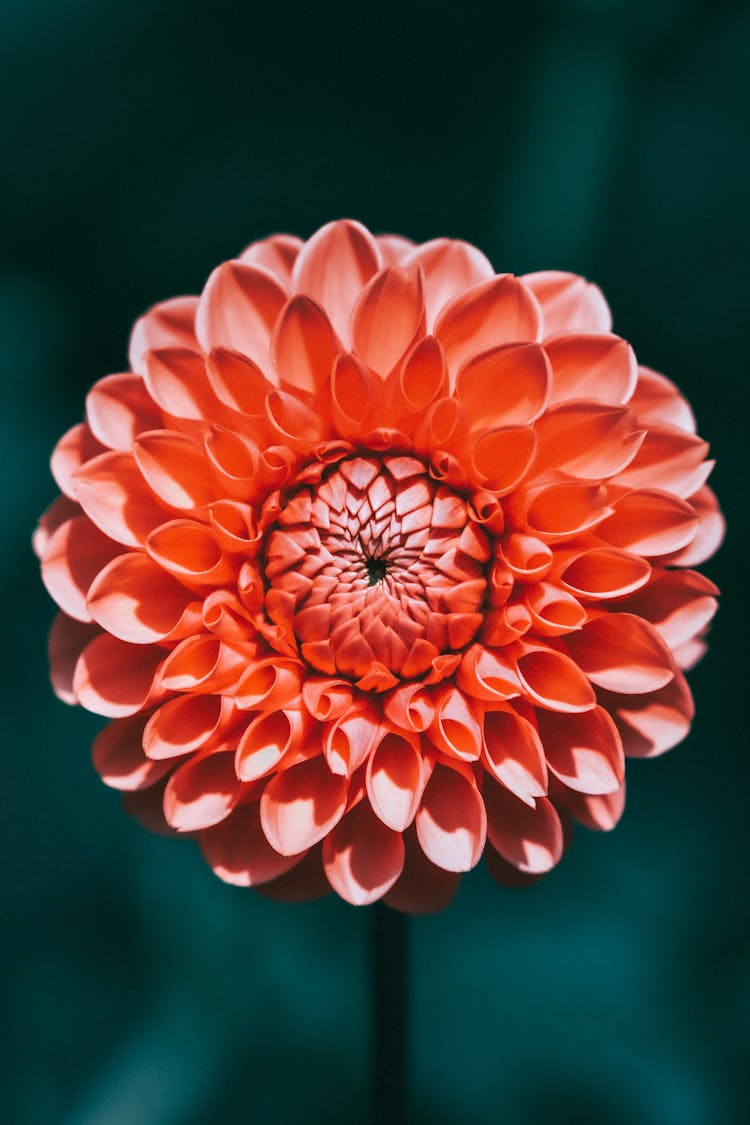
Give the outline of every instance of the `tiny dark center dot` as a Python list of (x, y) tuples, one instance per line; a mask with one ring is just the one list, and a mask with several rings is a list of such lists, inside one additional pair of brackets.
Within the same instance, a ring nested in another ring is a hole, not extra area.
[(385, 577), (387, 569), (387, 562), (382, 558), (369, 557), (364, 559), (370, 587), (376, 584)]

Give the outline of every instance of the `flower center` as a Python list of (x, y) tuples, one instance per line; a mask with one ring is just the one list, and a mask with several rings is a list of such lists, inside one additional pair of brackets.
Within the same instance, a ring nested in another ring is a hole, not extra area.
[(411, 456), (373, 457), (352, 457), (333, 466), (318, 484), (302, 484), (289, 498), (268, 538), (266, 550), (266, 612), (277, 623), (291, 627), (303, 658), (318, 671), (384, 687), (400, 679), (423, 676), (440, 656), (460, 650), (474, 637), (482, 621), (481, 609), (487, 590), (485, 567), (490, 551), (486, 536), (472, 517), (465, 498), (431, 479), (423, 462)]

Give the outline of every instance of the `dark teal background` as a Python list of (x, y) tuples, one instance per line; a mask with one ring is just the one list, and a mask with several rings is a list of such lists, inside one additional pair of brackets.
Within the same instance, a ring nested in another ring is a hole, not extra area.
[(56, 703), (46, 682), (45, 633), (52, 614), (27, 543), (36, 515), (55, 495), (46, 460), (57, 436), (82, 416), (84, 392), (97, 377), (123, 368), (131, 321), (152, 301), (199, 289), (212, 266), (272, 230), (308, 234), (342, 214), (422, 240), (441, 234), (467, 238), (486, 251), (499, 271), (569, 268), (599, 281), (613, 306), (616, 330), (633, 342), (640, 358), (680, 382), (719, 461), (712, 480), (730, 517), (730, 534), (720, 556), (706, 568), (724, 592), (709, 655), (691, 678), (699, 713), (688, 742), (660, 760), (630, 764), (627, 815), (611, 836), (581, 833), (558, 871), (534, 890), (503, 892), (481, 869), (471, 874), (447, 914), (412, 924), (413, 1122), (517, 1125), (733, 1125), (750, 1119), (744, 1087), (750, 1001), (750, 897), (748, 893), (747, 584), (748, 342), (750, 20), (746, 6), (671, 0), (551, 0), (532, 2), (243, 5), (155, 0), (0, 1), (1, 207), (0, 354), (3, 371), (3, 627), (6, 657), (2, 773), (2, 997), (7, 1026), (0, 1089), (8, 1122), (32, 1125), (217, 1125), (358, 1122), (368, 1117), (367, 915), (336, 900), (290, 908), (220, 884), (191, 845), (153, 838), (129, 821), (88, 764), (97, 719)]

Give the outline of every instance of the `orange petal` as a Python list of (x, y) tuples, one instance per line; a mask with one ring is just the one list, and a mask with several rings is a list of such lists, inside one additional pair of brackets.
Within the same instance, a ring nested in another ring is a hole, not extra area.
[(599, 706), (581, 715), (564, 715), (540, 711), (538, 715), (539, 731), (549, 768), (568, 788), (588, 794), (595, 795), (614, 792), (622, 784), (625, 769), (622, 743), (615, 724), (606, 710)]
[(208, 828), (225, 820), (239, 801), (243, 786), (234, 774), (234, 755), (230, 752), (221, 752), (190, 760), (179, 766), (171, 776), (165, 788), (163, 804), (165, 818), (170, 826), (178, 831), (194, 831)]
[(498, 276), (467, 289), (445, 306), (436, 320), (434, 333), (443, 345), (450, 370), (454, 377), (462, 363), (471, 357), (506, 343), (531, 342), (539, 339), (541, 323), (540, 310), (535, 298), (519, 279), (507, 274)]
[(147, 483), (159, 499), (176, 509), (189, 510), (204, 506), (217, 498), (206, 456), (200, 444), (189, 435), (167, 430), (149, 432), (140, 436), (134, 444), (134, 454), (138, 467)]
[(664, 561), (670, 565), (689, 566), (696, 566), (710, 558), (721, 545), (726, 531), (725, 521), (713, 492), (708, 486), (704, 486), (690, 497), (690, 506), (698, 516), (698, 530), (691, 542)]
[(296, 260), (293, 272), (293, 286), (295, 291), (309, 297), (326, 310), (340, 339), (348, 346), (350, 339), (350, 316), (362, 288), (381, 267), (382, 261), (376, 241), (365, 227), (351, 220), (342, 220), (327, 224), (319, 230), (305, 243)]
[(48, 655), (50, 666), (50, 676), (54, 692), (64, 703), (73, 704), (78, 702), (76, 690), (74, 688), (74, 676), (76, 667), (81, 654), (90, 642), (101, 633), (98, 625), (94, 623), (84, 623), (70, 618), (64, 613), (60, 612), (55, 616), (50, 630), (48, 642)]
[(221, 547), (217, 539), (205, 525), (189, 520), (174, 520), (164, 524), (150, 535), (146, 543), (147, 552), (161, 567), (184, 583), (191, 586), (215, 586), (224, 583), (234, 575), (235, 570), (224, 558)]
[(540, 474), (549, 470), (559, 470), (584, 480), (594, 480), (610, 477), (624, 469), (633, 460), (644, 440), (645, 431), (635, 429), (635, 416), (627, 408), (572, 400), (553, 407), (537, 422), (538, 452), (534, 471)]
[(425, 789), (416, 818), (416, 829), (419, 842), (427, 858), (436, 865), (446, 870), (455, 872), (468, 871), (478, 863), (485, 844), (487, 825), (484, 803), (475, 786), (455, 770), (439, 764), (435, 768)]
[(296, 296), (286, 305), (275, 326), (272, 344), (272, 352), (275, 366), (283, 383), (291, 390), (299, 390), (315, 394), (320, 390), (330, 374), (334, 360), (341, 346), (329, 319), (324, 310), (307, 297)]
[(306, 676), (302, 689), (303, 700), (308, 713), (318, 721), (332, 722), (342, 717), (351, 707), (353, 696), (352, 686), (346, 681), (337, 679), (312, 677)]
[(523, 275), (522, 280), (534, 294), (542, 310), (545, 336), (567, 331), (586, 332), (609, 332), (612, 322), (608, 305), (600, 289), (594, 284), (577, 275), (561, 271), (541, 271)]
[(86, 399), (86, 412), (89, 425), (93, 434), (104, 446), (114, 450), (129, 451), (134, 440), (141, 432), (162, 427), (164, 423), (162, 413), (149, 394), (141, 377), (128, 373), (107, 376), (94, 384)]
[[(201, 353), (184, 348), (161, 348), (147, 353), (144, 359), (145, 371), (144, 382), (152, 399), (167, 415), (182, 419), (201, 420), (215, 417), (219, 405), (207, 378), (204, 357)], [(142, 428), (148, 430), (160, 428), (163, 424), (160, 419), (152, 426)]]
[(502, 701), (517, 696), (522, 689), (514, 668), (499, 652), (490, 650), (479, 644), (473, 644), (463, 655), (457, 678), (458, 685), (474, 699), (490, 701)]
[(405, 860), (403, 873), (383, 900), (394, 909), (416, 915), (433, 914), (443, 910), (448, 906), (457, 891), (460, 881), (460, 874), (448, 871), (430, 862), (422, 850), (416, 837), (416, 830), (412, 827), (403, 836), (405, 848)]
[(718, 607), (716, 596), (718, 590), (712, 582), (696, 571), (662, 571), (656, 574), (650, 583), (619, 606), (626, 612), (636, 614), (649, 622), (669, 646), (673, 649), (690, 641), (706, 627), (713, 617)]
[(93, 765), (106, 785), (121, 791), (135, 791), (147, 788), (160, 780), (172, 768), (172, 763), (151, 761), (145, 756), (141, 741), (145, 717), (140, 715), (110, 721), (96, 737), (92, 749)]
[(203, 438), (203, 444), (210, 468), (213, 472), (216, 482), (215, 494), (221, 494), (227, 498), (239, 497), (243, 501), (249, 499), (257, 493), (257, 478), (259, 459), (257, 446), (233, 430), (214, 423)]
[(382, 259), (385, 265), (398, 265), (414, 248), (414, 242), (400, 235), (386, 234), (375, 236)]
[(255, 418), (259, 418), (264, 415), (266, 397), (273, 387), (259, 366), (248, 358), (233, 350), (222, 348), (213, 348), (208, 356), (206, 370), (211, 389), (221, 403), (239, 413)]
[(428, 327), (430, 331), (438, 314), (447, 303), (470, 287), (495, 277), (491, 262), (475, 247), (460, 240), (440, 238), (416, 246), (401, 260), (401, 265), (406, 268), (420, 266), (424, 276), (424, 295)]
[(41, 561), (41, 572), (43, 581), (50, 595), (69, 616), (81, 621), (91, 621), (92, 617), (86, 605), (86, 598), (89, 587), (96, 576), (113, 558), (122, 553), (122, 547), (107, 537), (85, 516), (80, 515), (65, 522), (52, 534), (47, 543)]
[(332, 773), (342, 776), (349, 777), (360, 767), (369, 756), (380, 734), (380, 726), (375, 709), (365, 703), (350, 707), (347, 712), (338, 718), (327, 728), (324, 739), (324, 751), (326, 760)]
[(411, 346), (416, 337), (424, 331), (424, 302), (420, 274), (415, 270), (410, 271), (396, 267), (387, 267), (374, 276), (361, 293), (353, 312), (352, 331), (354, 350), (370, 369), (384, 377), (388, 375)]
[(487, 777), (483, 790), (483, 795), (487, 813), (487, 833), (490, 843), (505, 860), (521, 872), (538, 875), (547, 872), (556, 865), (563, 853), (563, 832), (559, 817), (550, 801), (543, 796), (537, 797), (535, 807), (531, 808), (502, 786)]
[(274, 770), (285, 755), (298, 749), (309, 727), (301, 712), (292, 710), (276, 710), (263, 712), (250, 722), (239, 742), (236, 753), (235, 768), (238, 777), (245, 782), (254, 781)]
[(132, 715), (141, 710), (158, 695), (153, 689), (156, 675), (165, 652), (156, 646), (133, 645), (105, 633), (92, 639), (78, 658), (73, 679), (73, 689), (81, 705), (94, 713), (114, 718)]
[(714, 463), (705, 460), (709, 445), (693, 435), (671, 426), (656, 425), (650, 428), (642, 445), (630, 465), (618, 475), (617, 483), (628, 488), (648, 488), (656, 486), (683, 498), (689, 497), (704, 484)]
[(246, 647), (251, 644), (254, 653), (253, 639), (255, 635), (255, 628), (251, 621), (251, 614), (237, 596), (230, 591), (220, 589), (214, 591), (205, 598), (202, 607), (202, 619), (204, 627), (219, 638), (231, 644), (240, 644)]
[(394, 884), (403, 870), (405, 849), (400, 833), (392, 830), (374, 815), (366, 802), (360, 802), (335, 827), (323, 844), (323, 861), (327, 877), (333, 889), (344, 899), (354, 905), (365, 905), (380, 899)]
[(142, 740), (143, 749), (148, 759), (156, 761), (169, 760), (187, 754), (203, 747), (215, 736), (229, 716), (231, 709), (220, 695), (184, 695), (168, 701), (156, 710), (146, 724)]
[(485, 431), (473, 444), (471, 455), (472, 476), (476, 484), (496, 495), (505, 495), (518, 485), (529, 470), (535, 459), (537, 444), (534, 430), (526, 426), (507, 426)]
[(417, 738), (394, 733), (386, 734), (368, 760), (366, 778), (367, 792), (371, 806), (379, 819), (390, 828), (399, 832), (405, 830), (415, 817), (428, 776)]
[(611, 793), (594, 796), (572, 792), (566, 793), (566, 809), (573, 817), (587, 828), (597, 831), (609, 831), (614, 828), (621, 818), (625, 805), (625, 783)]
[(587, 598), (599, 599), (619, 597), (637, 590), (648, 582), (651, 575), (651, 566), (639, 556), (612, 548), (599, 547), (575, 555), (567, 562), (560, 574), (560, 583), (569, 591)]
[(402, 410), (404, 414), (417, 414), (422, 412), (437, 399), (446, 395), (448, 388), (448, 376), (443, 351), (439, 341), (431, 336), (426, 336), (417, 342), (404, 359), (398, 377), (398, 390), (396, 416)]
[(692, 505), (664, 491), (656, 489), (643, 489), (629, 492), (613, 502), (614, 513), (599, 525), (598, 534), (613, 545), (643, 556), (651, 557), (664, 555), (682, 548), (695, 539), (697, 532), (698, 518)]
[(78, 481), (81, 468), (103, 453), (105, 448), (95, 437), (87, 424), (79, 423), (66, 432), (58, 441), (52, 454), (50, 465), (54, 479), (63, 494), (73, 500), (78, 500)]
[(514, 532), (505, 536), (501, 542), (502, 558), (513, 577), (525, 582), (536, 582), (548, 574), (553, 562), (553, 554), (548, 545), (536, 537), (519, 532)]
[(196, 334), (204, 351), (208, 352), (213, 348), (231, 349), (251, 359), (266, 371), (270, 371), (270, 343), (272, 329), (287, 299), (285, 288), (273, 274), (263, 269), (234, 260), (223, 263), (212, 272), (202, 293), (196, 315)]
[(638, 696), (600, 692), (602, 703), (613, 714), (622, 738), (625, 754), (630, 757), (648, 758), (662, 754), (676, 745), (687, 735), (694, 715), (694, 706), (690, 690), (684, 676), (678, 671), (671, 682), (656, 692)]
[(376, 389), (374, 377), (356, 358), (343, 352), (336, 360), (331, 374), (330, 389), (331, 412), (333, 421), (338, 433), (345, 437), (361, 437), (374, 414)]
[(76, 475), (76, 491), (79, 502), (85, 513), (104, 533), (117, 542), (130, 547), (141, 546), (153, 530), (170, 517), (167, 510), (156, 498), (144, 480), (131, 453), (107, 452), (88, 462)]
[(304, 403), (294, 394), (279, 390), (271, 393), (266, 399), (266, 413), (268, 421), (276, 435), (280, 436), (285, 445), (304, 454), (309, 452), (314, 445), (324, 439), (329, 433), (325, 419), (321, 418), (320, 414)]
[(240, 261), (250, 265), (258, 266), (272, 273), (285, 285), (289, 284), (294, 263), (303, 245), (303, 240), (297, 237), (285, 234), (277, 234), (250, 244), (239, 257)]
[(695, 433), (696, 427), (694, 416), (689, 405), (672, 382), (664, 376), (646, 367), (640, 366), (638, 370), (638, 381), (630, 405), (637, 415), (640, 422), (649, 425), (664, 423), (684, 430), (690, 433)]
[(669, 650), (654, 628), (638, 617), (627, 613), (611, 613), (591, 621), (577, 633), (566, 637), (565, 644), (573, 659), (591, 681), (600, 687), (627, 694), (639, 694), (654, 691), (664, 686), (673, 678), (674, 668)]
[(223, 550), (247, 556), (258, 554), (262, 541), (262, 535), (257, 527), (254, 510), (251, 505), (235, 500), (228, 499), (215, 502), (209, 506), (209, 516), (214, 533)]
[(474, 357), (462, 365), (456, 376), (456, 395), (466, 408), (475, 429), (508, 425), (526, 424), (536, 419), (547, 404), (550, 385), (550, 366), (544, 351), (539, 344), (511, 344), (492, 349)]
[(234, 695), (237, 706), (245, 710), (266, 710), (283, 707), (299, 698), (302, 685), (302, 666), (297, 662), (276, 656), (253, 663), (241, 676), (235, 690)]
[(283, 855), (294, 855), (323, 839), (341, 818), (345, 810), (349, 783), (347, 778), (332, 774), (324, 758), (316, 757), (296, 765), (274, 776), (267, 786), (261, 799), (261, 821), (264, 833), (272, 847)]
[(638, 370), (635, 355), (627, 342), (615, 335), (567, 333), (545, 341), (544, 348), (551, 364), (552, 374), (550, 400), (553, 404), (572, 399), (593, 401), (611, 404), (621, 404), (629, 401), (636, 385)]
[(510, 707), (485, 713), (483, 732), (483, 762), (495, 778), (512, 793), (527, 804), (534, 808), (536, 798), (543, 796), (547, 793), (548, 777), (542, 744), (535, 728)]
[(160, 671), (159, 683), (167, 691), (193, 691), (210, 692), (223, 690), (235, 684), (248, 658), (243, 651), (221, 641), (217, 636), (209, 634), (197, 634), (185, 638), (168, 654)]
[[(588, 711), (596, 704), (596, 698), (590, 684), (579, 665), (559, 651), (538, 647), (525, 647), (517, 661), (517, 673), (523, 689), (523, 694), (540, 707), (556, 711), (575, 713)], [(570, 634), (575, 638), (579, 634)]]
[(148, 644), (164, 639), (175, 628), (192, 598), (189, 592), (156, 563), (141, 553), (129, 553), (117, 557), (101, 571), (89, 589), (87, 604), (92, 615), (106, 630), (122, 640), (137, 644)]
[(226, 820), (216, 826), (200, 832), (198, 838), (202, 853), (216, 875), (229, 884), (245, 887), (268, 883), (288, 871), (301, 861), (302, 856), (283, 857), (271, 847), (262, 831), (259, 814), (259, 803), (253, 802), (234, 809)]
[(145, 354), (155, 348), (175, 346), (194, 348), (197, 344), (194, 329), (195, 317), (199, 299), (195, 296), (183, 296), (157, 303), (136, 321), (131, 336), (129, 348), (129, 360), (132, 370), (142, 375), (145, 373), (143, 361)]
[(578, 629), (587, 621), (587, 612), (574, 596), (553, 583), (539, 582), (528, 589), (524, 596), (524, 603), (531, 616), (533, 631), (540, 636), (562, 636)]
[(601, 485), (564, 481), (542, 486), (530, 491), (515, 504), (512, 497), (510, 504), (515, 516), (525, 523), (530, 532), (548, 542), (555, 542), (576, 536), (595, 527), (612, 513), (612, 508), (607, 505), (607, 492)]
[(451, 757), (466, 761), (475, 761), (480, 757), (482, 744), (482, 726), (464, 693), (455, 687), (446, 685), (435, 693), (434, 699), (435, 709), (435, 717), (429, 729), (429, 737), (438, 748)]
[(81, 509), (79, 505), (65, 496), (58, 496), (42, 514), (32, 535), (32, 547), (38, 559), (42, 558), (53, 535), (63, 524), (81, 515)]

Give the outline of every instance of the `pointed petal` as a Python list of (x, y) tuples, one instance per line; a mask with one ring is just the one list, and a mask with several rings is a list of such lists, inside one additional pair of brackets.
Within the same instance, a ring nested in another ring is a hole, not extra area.
[(286, 234), (277, 234), (251, 244), (239, 255), (239, 260), (249, 265), (257, 266), (268, 271), (278, 278), (284, 286), (288, 286), (291, 280), (291, 276), (294, 263), (303, 245), (303, 241), (298, 237)]
[(285, 307), (276, 323), (272, 343), (272, 353), (276, 369), (283, 383), (293, 390), (299, 390), (315, 394), (320, 390), (330, 375), (334, 360), (341, 348), (340, 342), (325, 311), (309, 298), (296, 295)]
[(107, 452), (88, 462), (76, 475), (76, 492), (78, 500), (87, 516), (107, 535), (117, 542), (129, 547), (141, 546), (153, 530), (169, 518), (169, 512), (157, 499), (144, 480), (132, 455), (128, 453)]
[(310, 298), (326, 310), (340, 339), (347, 347), (351, 339), (349, 318), (361, 290), (382, 265), (380, 251), (372, 235), (360, 224), (350, 220), (343, 220), (327, 224), (314, 234), (305, 244), (296, 260), (293, 272), (294, 291)]
[(437, 319), (434, 332), (444, 347), (448, 364), (454, 378), (462, 363), (471, 357), (506, 343), (531, 342), (539, 339), (541, 315), (537, 301), (519, 279), (507, 274), (480, 283), (466, 290), (444, 307)]
[(477, 485), (494, 495), (505, 495), (518, 485), (530, 470), (536, 456), (537, 442), (535, 431), (529, 426), (508, 426), (485, 431), (473, 444), (471, 455), (472, 478)]
[(468, 871), (478, 863), (485, 843), (487, 826), (484, 804), (475, 786), (460, 773), (446, 766), (437, 764), (426, 786), (416, 818), (416, 829), (420, 845), (429, 861), (446, 870), (457, 872)]
[(220, 695), (182, 695), (174, 699), (169, 700), (156, 710), (146, 723), (142, 740), (143, 750), (148, 758), (155, 761), (170, 760), (195, 751), (205, 746), (220, 728), (229, 709)]
[(234, 754), (230, 751), (210, 754), (201, 758), (193, 758), (180, 765), (170, 777), (165, 789), (163, 801), (165, 820), (176, 831), (194, 831), (208, 828), (225, 820), (240, 799), (243, 788), (234, 771)]
[(645, 423), (649, 426), (660, 423), (680, 428), (690, 433), (695, 433), (696, 427), (694, 416), (689, 405), (672, 382), (664, 376), (646, 367), (640, 366), (638, 370), (638, 380), (634, 394), (630, 404), (638, 416), (640, 423)]
[(74, 676), (76, 667), (81, 654), (94, 637), (102, 635), (99, 626), (94, 623), (85, 623), (75, 620), (60, 612), (55, 616), (50, 630), (48, 642), (48, 655), (50, 666), (50, 676), (54, 692), (64, 703), (73, 704), (78, 702), (76, 690), (74, 688)]
[(164, 650), (155, 646), (133, 645), (103, 633), (91, 640), (78, 658), (73, 679), (73, 689), (81, 705), (90, 711), (107, 717), (116, 718), (132, 715), (143, 709), (152, 695), (152, 688), (159, 665), (164, 656)]
[(226, 820), (214, 827), (201, 831), (198, 838), (202, 854), (216, 875), (229, 884), (246, 887), (269, 883), (300, 863), (302, 855), (283, 857), (270, 846), (261, 828), (258, 802), (253, 802), (234, 809)]
[(148, 644), (162, 640), (173, 631), (191, 600), (190, 592), (162, 569), (157, 563), (141, 553), (129, 553), (117, 557), (100, 572), (89, 589), (87, 603), (90, 612), (103, 628), (122, 640), (137, 644)]
[(206, 455), (200, 444), (189, 435), (168, 430), (149, 432), (140, 436), (134, 444), (134, 456), (139, 469), (148, 485), (162, 502), (176, 509), (189, 510), (203, 506), (218, 498), (212, 480)]
[(598, 547), (575, 555), (567, 562), (560, 574), (560, 581), (564, 588), (586, 598), (599, 599), (619, 597), (637, 590), (648, 582), (651, 575), (651, 567), (642, 557), (612, 548)]
[(361, 293), (353, 312), (352, 333), (354, 350), (370, 369), (384, 377), (388, 375), (410, 347), (418, 334), (424, 327), (424, 301), (419, 273), (390, 266), (376, 274)]
[(714, 463), (705, 460), (709, 445), (695, 436), (670, 426), (654, 425), (649, 430), (644, 441), (634, 459), (618, 476), (617, 483), (627, 488), (649, 488), (655, 486), (666, 490), (681, 498), (689, 497), (704, 485)]
[(345, 809), (349, 783), (347, 778), (332, 774), (324, 758), (317, 757), (296, 765), (273, 777), (267, 786), (261, 799), (261, 823), (266, 837), (273, 848), (283, 855), (297, 854), (321, 840), (341, 818)]
[(122, 553), (122, 547), (107, 537), (83, 514), (60, 525), (50, 538), (45, 548), (41, 562), (42, 579), (50, 595), (69, 616), (81, 621), (93, 620), (85, 602), (89, 586), (99, 573), (113, 558)]
[(590, 683), (577, 663), (558, 651), (537, 647), (526, 650), (517, 660), (517, 673), (523, 688), (523, 695), (542, 708), (560, 712), (577, 713), (588, 711), (595, 706), (596, 698)]
[(541, 473), (550, 470), (559, 470), (584, 480), (594, 480), (610, 477), (624, 469), (634, 458), (645, 437), (645, 431), (637, 429), (635, 416), (625, 407), (577, 401), (571, 401), (552, 407), (535, 425), (539, 445), (534, 472)]
[(617, 728), (607, 711), (599, 706), (581, 715), (566, 715), (540, 711), (538, 715), (539, 731), (549, 768), (567, 787), (586, 794), (597, 795), (613, 792), (619, 788), (624, 778), (624, 758), (622, 744)]
[(105, 452), (105, 448), (95, 437), (87, 424), (79, 423), (66, 432), (57, 443), (51, 457), (50, 466), (55, 481), (63, 494), (70, 499), (79, 500), (77, 483), (82, 467), (98, 459), (99, 455)]
[(600, 524), (598, 534), (613, 545), (643, 556), (651, 557), (664, 555), (682, 548), (695, 539), (698, 525), (698, 518), (692, 505), (667, 492), (656, 489), (643, 489), (629, 492), (613, 503), (614, 513)]
[(89, 425), (93, 434), (102, 445), (114, 450), (129, 451), (136, 436), (142, 432), (163, 427), (163, 413), (152, 399), (141, 377), (128, 373), (107, 376), (94, 384), (86, 399), (86, 412)]
[(550, 364), (542, 347), (537, 344), (511, 344), (491, 349), (470, 359), (461, 366), (456, 376), (456, 395), (469, 414), (473, 429), (498, 426), (526, 424), (537, 418), (548, 402), (551, 373)]
[(404, 845), (400, 833), (390, 829), (373, 813), (366, 801), (360, 801), (335, 827), (323, 842), (323, 861), (327, 877), (333, 889), (343, 898), (354, 905), (365, 905), (380, 899), (394, 884), (402, 872), (404, 863)]
[(195, 318), (199, 298), (195, 296), (184, 296), (174, 298), (155, 304), (136, 321), (131, 336), (129, 348), (129, 360), (132, 370), (143, 376), (145, 372), (143, 360), (146, 353), (155, 348), (175, 346), (193, 348), (198, 346), (194, 330)]
[(614, 404), (626, 403), (633, 396), (638, 374), (637, 362), (631, 346), (616, 335), (573, 334), (567, 333), (545, 341), (544, 348), (551, 365), (552, 377), (550, 400), (552, 404), (570, 400), (584, 400)]
[(439, 238), (417, 246), (400, 262), (405, 268), (420, 266), (424, 276), (424, 293), (428, 327), (430, 331), (441, 309), (451, 300), (470, 287), (493, 278), (494, 270), (490, 262), (477, 248), (466, 242), (445, 238)]
[(561, 271), (540, 271), (523, 275), (522, 280), (535, 295), (542, 310), (545, 336), (567, 331), (586, 332), (609, 332), (612, 322), (608, 305), (600, 289), (594, 284), (577, 275)]
[(647, 758), (662, 754), (677, 745), (688, 733), (694, 713), (694, 706), (690, 690), (683, 674), (678, 672), (669, 684), (655, 692), (640, 696), (622, 695), (606, 692), (600, 693), (602, 703), (613, 715), (621, 735), (626, 756)]
[(264, 269), (233, 260), (222, 264), (212, 272), (202, 293), (196, 315), (196, 334), (202, 348), (207, 353), (213, 348), (232, 349), (256, 362), (265, 370), (269, 370), (271, 332), (287, 298), (286, 289), (273, 274)]
[(110, 721), (96, 737), (92, 749), (92, 758), (94, 767), (106, 785), (122, 791), (135, 791), (147, 788), (160, 780), (172, 767), (172, 763), (151, 761), (146, 757), (142, 745), (142, 736), (145, 716), (139, 715)]
[(573, 659), (591, 681), (600, 687), (627, 694), (639, 694), (654, 691), (664, 686), (673, 678), (674, 668), (672, 658), (667, 646), (654, 628), (637, 616), (627, 613), (610, 613), (591, 621), (578, 632), (567, 637), (565, 643)]
[(483, 791), (484, 802), (487, 810), (487, 833), (490, 843), (507, 862), (522, 872), (537, 875), (544, 873), (556, 865), (563, 853), (563, 832), (559, 817), (550, 801), (544, 797), (537, 798), (535, 808), (530, 807), (492, 779), (487, 778)]
[(414, 818), (420, 801), (426, 780), (426, 773), (423, 767), (423, 759), (416, 740), (392, 732), (384, 737), (368, 760), (366, 779), (368, 797), (373, 810), (382, 822), (390, 828), (400, 832), (407, 828)]
[(483, 761), (494, 777), (506, 788), (521, 800), (533, 807), (537, 798), (547, 793), (548, 779), (543, 747), (535, 728), (510, 707), (500, 710), (487, 712), (484, 719)]

